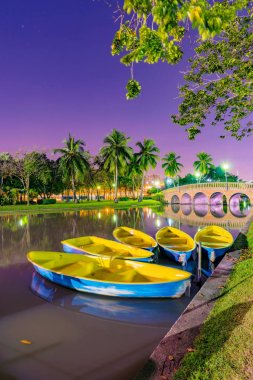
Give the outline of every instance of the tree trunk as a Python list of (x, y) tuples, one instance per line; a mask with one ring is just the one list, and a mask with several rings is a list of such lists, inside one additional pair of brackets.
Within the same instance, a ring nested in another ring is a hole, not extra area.
[(116, 161), (115, 172), (115, 181), (114, 196), (114, 202), (117, 203), (118, 201), (117, 197), (118, 187), (118, 164)]
[(76, 202), (76, 195), (75, 182), (74, 175), (72, 172), (72, 179), (71, 177), (72, 182), (72, 186), (73, 198), (75, 204)]
[(144, 184), (145, 174), (145, 173), (144, 171), (142, 177), (141, 188), (140, 195), (138, 200), (140, 203), (143, 199)]
[(30, 184), (29, 177), (27, 177), (26, 182), (26, 186), (27, 200), (27, 205), (28, 207), (30, 203), (29, 196), (29, 186)]

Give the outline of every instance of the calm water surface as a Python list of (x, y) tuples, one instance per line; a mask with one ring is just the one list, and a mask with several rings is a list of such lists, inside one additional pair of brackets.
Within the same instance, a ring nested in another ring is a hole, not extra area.
[[(143, 209), (117, 210), (109, 209), (34, 215), (2, 216), (0, 220), (0, 379), (45, 380), (64, 379), (117, 380), (130, 380), (144, 363), (152, 351), (185, 308), (198, 289), (194, 281), (189, 294), (177, 300), (134, 300), (87, 295), (66, 289), (49, 282), (34, 273), (32, 266), (26, 261), (26, 253), (30, 250), (61, 250), (60, 241), (71, 237), (86, 235), (95, 235), (112, 239), (112, 230), (118, 225), (126, 225), (143, 230), (153, 236), (160, 227), (167, 225), (178, 227), (193, 236), (198, 228), (210, 224), (218, 224), (229, 229), (235, 237), (244, 226), (251, 214), (251, 209), (224, 210), (222, 206), (200, 206), (195, 210), (189, 205), (182, 206), (174, 205), (161, 209)], [(196, 274), (196, 261), (190, 260), (186, 269)], [(164, 257), (159, 257), (159, 263), (163, 265), (177, 265)], [(206, 274), (210, 269), (210, 264), (205, 259), (203, 265)], [(32, 344), (22, 344), (20, 340), (27, 340)]]

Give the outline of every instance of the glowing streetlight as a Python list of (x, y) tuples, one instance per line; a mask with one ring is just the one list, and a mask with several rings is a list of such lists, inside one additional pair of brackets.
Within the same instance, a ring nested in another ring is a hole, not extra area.
[(221, 166), (225, 173), (226, 183), (226, 190), (228, 190), (228, 174), (227, 172), (230, 166), (228, 163), (223, 163)]
[(158, 194), (158, 190), (160, 186), (160, 184), (158, 180), (157, 179), (154, 183), (154, 184), (157, 189), (157, 192)]
[(198, 183), (199, 183), (201, 175), (201, 173), (200, 172), (196, 172), (195, 175), (196, 178)]

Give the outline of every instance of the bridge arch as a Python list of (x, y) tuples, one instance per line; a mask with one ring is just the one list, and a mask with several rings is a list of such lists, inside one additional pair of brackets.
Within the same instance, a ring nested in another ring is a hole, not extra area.
[(181, 204), (191, 204), (192, 202), (192, 198), (188, 193), (184, 193), (181, 198)]
[(210, 205), (222, 205), (227, 203), (227, 198), (225, 194), (222, 192), (218, 191), (211, 194), (210, 199)]
[(208, 205), (209, 201), (208, 203), (208, 197), (205, 193), (201, 192), (198, 192), (194, 195), (193, 200), (193, 204), (194, 206), (199, 205)]
[(171, 206), (172, 210), (175, 214), (179, 212), (180, 210), (180, 204), (178, 203), (172, 203)]
[(173, 195), (171, 199), (171, 204), (180, 204), (180, 200), (178, 195)]
[(250, 207), (250, 199), (246, 194), (240, 193), (236, 193), (232, 195), (229, 200), (229, 206), (230, 210), (233, 215), (238, 217), (242, 217), (246, 216)]

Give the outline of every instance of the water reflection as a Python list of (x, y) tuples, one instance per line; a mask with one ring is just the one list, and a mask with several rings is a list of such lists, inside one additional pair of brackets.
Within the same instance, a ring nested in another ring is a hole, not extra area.
[(192, 212), (192, 210), (193, 208), (191, 204), (188, 204), (180, 206), (182, 207), (182, 213), (187, 216), (191, 214)]
[(193, 209), (196, 216), (203, 217), (207, 215), (209, 208), (209, 206), (207, 204), (199, 205), (196, 204), (194, 208)]
[(219, 204), (214, 204), (216, 205), (211, 205), (210, 207), (210, 211), (213, 216), (217, 218), (222, 218), (226, 215), (227, 211), (227, 205)]
[[(232, 213), (230, 209), (222, 217), (220, 208), (209, 209), (204, 218), (202, 206), (174, 205), (169, 207), (117, 210), (108, 208), (100, 210), (88, 210), (38, 215), (14, 215), (0, 217), (0, 297), (1, 301), (0, 318), (2, 322), (0, 326), (2, 343), (18, 352), (16, 344), (25, 331), (26, 336), (36, 343), (30, 348), (35, 350), (37, 362), (43, 363), (42, 374), (38, 379), (50, 378), (51, 371), (58, 362), (58, 367), (66, 371), (63, 375), (71, 372), (75, 378), (98, 378), (114, 380), (120, 379), (125, 380), (133, 378), (139, 367), (143, 364), (159, 341), (183, 311), (199, 288), (193, 283), (190, 295), (174, 300), (145, 300), (115, 299), (78, 293), (53, 284), (37, 276), (32, 277), (32, 268), (25, 258), (28, 250), (61, 250), (60, 240), (83, 235), (96, 235), (106, 238), (112, 239), (112, 232), (116, 225), (124, 225), (136, 228), (154, 236), (159, 228), (168, 225), (180, 228), (193, 236), (200, 227), (210, 224), (225, 225), (235, 237), (251, 216), (251, 210), (238, 209)], [(214, 267), (203, 257), (202, 271), (207, 277), (212, 271)], [(196, 273), (196, 257), (187, 263), (185, 270)], [(169, 266), (178, 266), (160, 254), (159, 264)], [(83, 355), (83, 347), (88, 347), (88, 355)], [(38, 322), (39, 329), (34, 329), (34, 321)], [(10, 330), (16, 339), (10, 341)], [(22, 357), (18, 358), (20, 364), (24, 356), (20, 350)], [(34, 365), (33, 356), (30, 356), (31, 365)], [(45, 364), (46, 360), (50, 365), (49, 371)], [(22, 361), (23, 369), (28, 364)], [(17, 314), (20, 318), (17, 325)], [(13, 360), (9, 365), (13, 368)], [(111, 342), (108, 348), (108, 338)]]
[(160, 299), (124, 299), (108, 297), (104, 297), (67, 290), (43, 278), (34, 271), (30, 287), (34, 294), (54, 305), (76, 312), (86, 314), (100, 318), (113, 320), (119, 322), (146, 325), (151, 327), (164, 326), (168, 326), (168, 320), (174, 320), (178, 315), (182, 313), (185, 307), (185, 303), (181, 300)]

